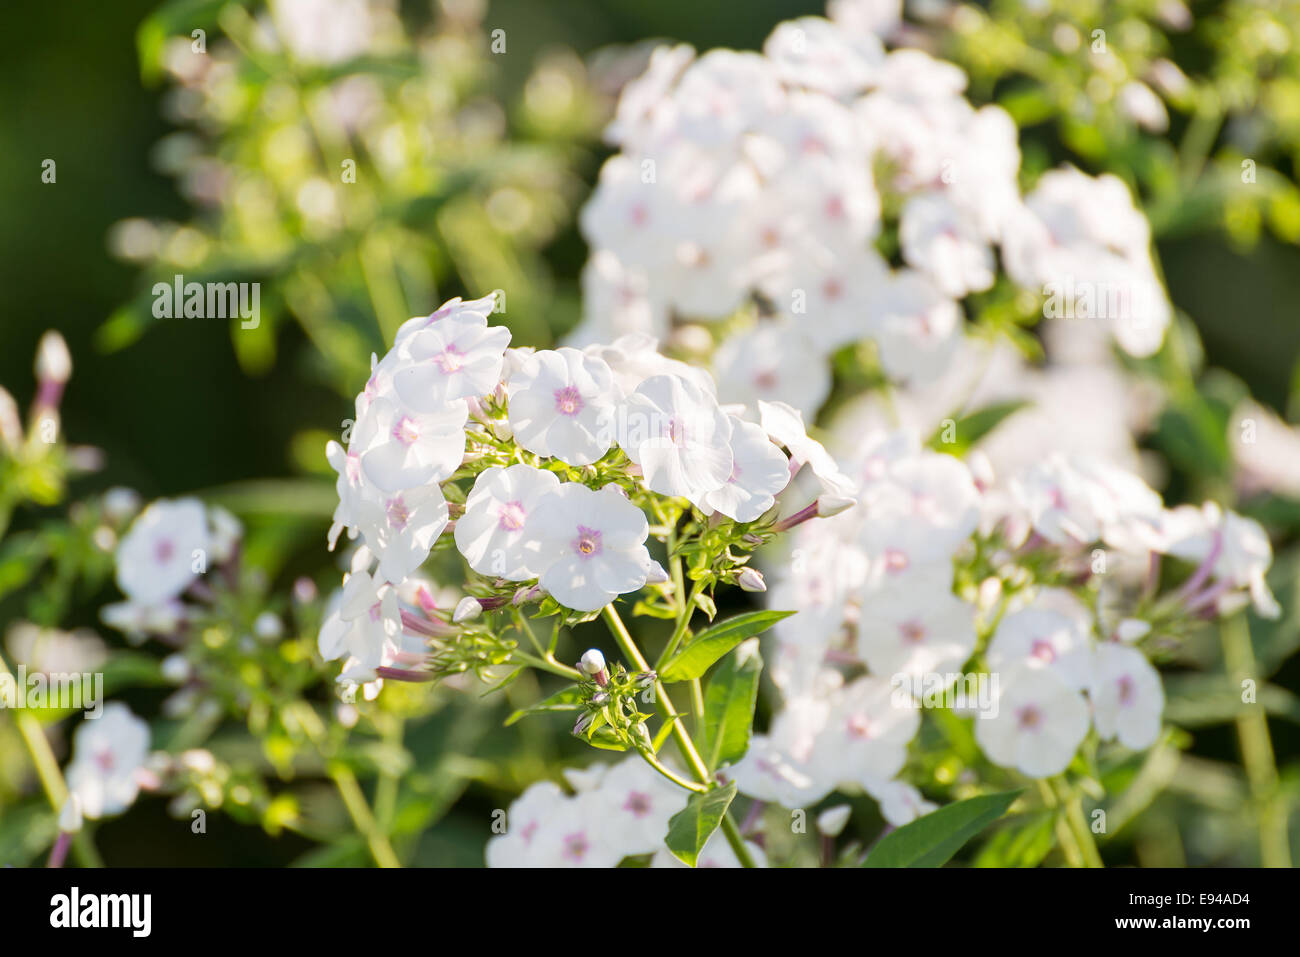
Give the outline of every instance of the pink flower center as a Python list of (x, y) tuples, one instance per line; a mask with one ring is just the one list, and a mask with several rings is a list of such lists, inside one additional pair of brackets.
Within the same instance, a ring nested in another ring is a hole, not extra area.
[(554, 391), (556, 411), (562, 415), (573, 416), (581, 412), (585, 404), (576, 387), (570, 385)]
[(95, 753), (94, 762), (103, 772), (109, 773), (114, 769), (116, 761), (113, 751), (109, 748), (104, 748)]
[(169, 562), (173, 557), (175, 553), (175, 545), (171, 540), (165, 539), (160, 539), (155, 546), (155, 558), (158, 563), (163, 564)]
[(1136, 688), (1133, 680), (1129, 675), (1124, 675), (1118, 680), (1119, 702), (1122, 706), (1127, 706), (1132, 704), (1136, 696)]
[(398, 496), (387, 501), (386, 506), (387, 521), (391, 527), (399, 531), (406, 527), (410, 518), (410, 512), (401, 497)]
[(527, 514), (518, 500), (502, 504), (498, 513), (499, 518), (498, 525), (502, 530), (511, 531), (516, 531), (523, 527)]
[(874, 736), (874, 728), (873, 724), (865, 715), (859, 714), (851, 715), (846, 723), (847, 730), (851, 737), (862, 739), (868, 739)]
[(1057, 657), (1056, 649), (1051, 642), (1046, 639), (1039, 638), (1034, 640), (1031, 646), (1031, 657), (1043, 662), (1049, 664), (1055, 661)]
[(636, 817), (644, 817), (652, 810), (652, 803), (648, 794), (633, 791), (629, 793), (627, 800), (622, 809), (629, 811)]
[(368, 610), (369, 617), (371, 622), (377, 622), (381, 620), (383, 612), (382, 606), (382, 602), (375, 602)]
[(842, 219), (845, 215), (845, 205), (843, 200), (840, 196), (836, 195), (830, 197), (825, 204), (825, 212), (829, 219)]
[(600, 554), (602, 547), (601, 539), (602, 535), (601, 531), (578, 525), (578, 537), (574, 543), (574, 548), (581, 557), (587, 558)]
[(582, 861), (589, 849), (589, 842), (584, 832), (577, 832), (564, 836), (564, 856), (576, 862)]
[(897, 573), (906, 569), (909, 564), (909, 559), (906, 553), (897, 549), (889, 549), (885, 551), (883, 558), (886, 571), (890, 573)]
[(415, 420), (408, 416), (402, 416), (395, 425), (392, 431), (393, 438), (403, 445), (409, 446), (415, 443), (420, 437), (420, 430)]
[(465, 354), (461, 352), (453, 345), (448, 345), (443, 352), (432, 357), (430, 361), (434, 363), (443, 373), (449, 375), (460, 371), (465, 363)]
[(824, 297), (829, 300), (838, 300), (843, 294), (843, 285), (838, 279), (832, 278), (824, 282), (823, 291)]
[(1016, 713), (1017, 722), (1021, 730), (1030, 731), (1036, 731), (1041, 724), (1043, 717), (1041, 712), (1036, 705), (1026, 705), (1018, 710)]
[(924, 640), (926, 636), (926, 629), (920, 622), (913, 620), (903, 623), (899, 628), (900, 634), (905, 642), (916, 644)]
[(769, 369), (765, 369), (754, 376), (754, 383), (757, 388), (770, 391), (776, 389), (779, 384), (779, 378), (775, 370)]

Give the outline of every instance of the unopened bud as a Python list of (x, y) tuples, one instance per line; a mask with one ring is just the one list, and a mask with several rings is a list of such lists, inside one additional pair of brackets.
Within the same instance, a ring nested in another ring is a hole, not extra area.
[(758, 593), (764, 592), (768, 589), (762, 574), (755, 569), (747, 567), (742, 569), (737, 578), (737, 583), (745, 592)]
[(1134, 618), (1127, 618), (1120, 622), (1116, 631), (1117, 637), (1122, 641), (1128, 643), (1136, 642), (1150, 633), (1152, 629), (1150, 622)]
[(632, 738), (636, 746), (640, 750), (653, 752), (653, 740), (644, 722), (638, 722), (629, 729)]
[(57, 331), (46, 331), (39, 342), (35, 366), (36, 377), (39, 383), (51, 382), (64, 385), (70, 377), (72, 370), (71, 358), (64, 339)]
[(23, 431), (19, 409), (11, 394), (0, 386), (0, 444), (12, 451), (18, 449), (23, 441)]
[(580, 661), (580, 667), (583, 672), (594, 678), (598, 685), (603, 687), (607, 685), (608, 679), (606, 672), (606, 662), (602, 653), (597, 649), (592, 648), (585, 652)]
[(817, 501), (817, 516), (823, 518), (827, 518), (838, 514), (857, 504), (857, 500), (851, 497), (832, 494), (827, 493), (819, 497)]
[(816, 824), (820, 833), (828, 837), (834, 837), (839, 835), (847, 824), (852, 812), (851, 806), (847, 804), (833, 806), (819, 814), (816, 820)]
[(294, 601), (300, 604), (308, 604), (316, 600), (318, 593), (316, 585), (310, 577), (302, 576), (295, 580), (292, 591)]
[(540, 598), (545, 594), (540, 585), (534, 585), (530, 586), (522, 586), (517, 589), (512, 599), (512, 604), (516, 607), (529, 603)]
[(82, 828), (83, 821), (79, 797), (73, 793), (68, 795), (59, 814), (58, 826), (61, 833), (68, 834), (77, 834)]
[(284, 631), (283, 622), (274, 612), (264, 611), (256, 618), (253, 624), (254, 634), (260, 639), (268, 641), (280, 638)]
[(478, 600), (470, 596), (466, 596), (460, 600), (453, 613), (452, 619), (453, 623), (459, 623), (477, 618), (482, 614), (483, 606)]

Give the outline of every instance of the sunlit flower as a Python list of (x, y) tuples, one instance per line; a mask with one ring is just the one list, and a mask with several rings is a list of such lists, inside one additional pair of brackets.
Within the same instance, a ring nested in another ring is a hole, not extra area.
[(507, 467), (492, 467), (480, 474), (466, 501), (465, 514), (457, 520), (455, 534), (457, 547), (473, 569), (481, 573), (514, 581), (521, 581), (537, 577), (542, 566), (538, 540), (531, 532), (530, 520), (535, 521), (539, 509), (548, 497), (561, 486), (555, 473), (520, 464)]
[(627, 398), (621, 414), (619, 442), (632, 461), (641, 466), (648, 488), (661, 494), (685, 497), (697, 501), (725, 484), (732, 475), (734, 460), (730, 443), (732, 428), (731, 421), (712, 396), (692, 382), (673, 375), (656, 375), (647, 379)]
[(1142, 653), (1131, 647), (1107, 641), (1097, 646), (1093, 659), (1093, 674), (1089, 692), (1095, 725), (1103, 741), (1117, 738), (1126, 748), (1142, 750), (1154, 744), (1159, 735), (1164, 704), (1164, 694), (1159, 674)]
[(1006, 767), (1013, 767), (1030, 777), (1043, 778), (1061, 773), (1069, 764), (1087, 732), (1090, 723), (1088, 706), (1083, 697), (1049, 669), (1022, 668), (1000, 671), (995, 713), (978, 713), (975, 722), (976, 741), (991, 760)]
[(381, 397), (375, 399), (354, 429), (352, 447), (358, 450), (363, 476), (384, 492), (396, 492), (448, 478), (460, 464), (464, 457), (467, 408), (463, 399), (448, 403), (441, 412), (417, 413), (390, 399)]
[(117, 550), (117, 582), (122, 591), (135, 602), (147, 605), (163, 603), (184, 591), (206, 567), (211, 539), (206, 508), (197, 499), (156, 500), (142, 512), (122, 539)]
[(135, 801), (150, 748), (150, 733), (148, 724), (133, 714), (125, 704), (114, 702), (105, 705), (99, 718), (86, 720), (78, 728), (73, 739), (73, 758), (66, 772), (68, 788), (77, 797), (83, 816), (93, 819), (120, 814)]
[(643, 513), (612, 485), (596, 491), (576, 483), (564, 483), (549, 495), (528, 526), (528, 535), (537, 539), (537, 567), (541, 568), (539, 584), (560, 603), (579, 611), (596, 611), (621, 594), (642, 589), (654, 564), (644, 544), (650, 527)]
[(571, 465), (588, 465), (602, 457), (613, 442), (613, 418), (619, 396), (611, 370), (602, 359), (566, 347), (553, 351), (539, 351), (528, 357), (509, 380), (509, 421), (516, 440), (524, 448), (541, 456), (554, 456)]

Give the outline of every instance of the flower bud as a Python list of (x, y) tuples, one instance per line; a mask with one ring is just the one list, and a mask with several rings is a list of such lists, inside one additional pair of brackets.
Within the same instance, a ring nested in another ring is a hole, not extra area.
[(857, 504), (857, 500), (851, 497), (832, 494), (827, 493), (819, 497), (817, 501), (817, 516), (823, 518), (828, 518), (840, 513)]
[(265, 641), (270, 641), (280, 638), (284, 631), (283, 622), (274, 612), (264, 611), (254, 620), (253, 629), (255, 636)]
[(747, 567), (741, 570), (737, 578), (737, 583), (745, 592), (758, 593), (764, 592), (768, 589), (762, 574), (755, 569)]
[(462, 622), (474, 619), (480, 616), (483, 610), (482, 604), (476, 599), (470, 596), (466, 596), (460, 600), (453, 613), (452, 622), (458, 624)]
[(38, 348), (35, 365), (37, 381), (37, 392), (32, 409), (32, 417), (35, 422), (58, 408), (65, 385), (71, 374), (71, 361), (65, 341), (57, 332), (49, 331), (41, 338)]
[(160, 668), (161, 674), (168, 682), (177, 685), (182, 685), (189, 681), (193, 673), (192, 667), (183, 654), (176, 652), (163, 659)]
[(635, 746), (640, 750), (653, 752), (654, 747), (652, 738), (645, 723), (639, 722), (629, 729), (630, 734), (633, 739)]
[(1121, 621), (1118, 626), (1116, 632), (1117, 637), (1123, 642), (1128, 643), (1136, 642), (1150, 633), (1152, 628), (1150, 623), (1137, 618), (1128, 618)]
[(79, 797), (73, 793), (68, 795), (59, 814), (58, 824), (60, 832), (66, 834), (77, 834), (82, 828), (82, 816)]
[(593, 678), (603, 688), (608, 682), (606, 671), (606, 662), (602, 653), (597, 648), (588, 650), (582, 657), (579, 664), (582, 671)]
[(308, 604), (316, 600), (318, 593), (315, 582), (307, 576), (300, 576), (293, 584), (292, 593), (294, 601), (300, 604)]
[(516, 591), (512, 599), (512, 603), (516, 608), (526, 604), (539, 599), (545, 594), (543, 589), (538, 585), (520, 586)]
[(820, 833), (828, 837), (836, 837), (842, 832), (848, 821), (852, 812), (851, 806), (847, 804), (833, 806), (819, 814), (816, 820), (816, 824)]
[(0, 444), (12, 451), (18, 449), (23, 441), (23, 430), (18, 406), (11, 394), (0, 386)]
[(64, 385), (70, 377), (72, 368), (70, 355), (64, 340), (58, 332), (52, 330), (46, 332), (40, 340), (36, 357), (35, 372), (39, 383), (49, 382)]

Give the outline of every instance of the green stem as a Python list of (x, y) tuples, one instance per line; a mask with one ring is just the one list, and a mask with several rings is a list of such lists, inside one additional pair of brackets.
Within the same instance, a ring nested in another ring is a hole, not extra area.
[(357, 830), (366, 841), (376, 864), (382, 868), (400, 868), (401, 864), (392, 848), (387, 836), (379, 827), (371, 811), (358, 781), (351, 769), (340, 761), (332, 760), (325, 753), (325, 730), (314, 710), (308, 703), (302, 702), (300, 707), (295, 710), (301, 724), (316, 749), (326, 761), (327, 773), (334, 783)]
[(701, 784), (688, 781), (678, 775), (660, 761), (650, 750), (646, 749), (638, 752), (647, 763), (664, 777), (681, 787), (692, 792), (703, 793), (707, 792), (708, 788)]
[[(31, 758), (46, 797), (55, 815), (59, 815), (68, 798), (68, 788), (39, 720), (25, 708), (19, 708), (14, 711), (15, 721)], [(79, 863), (85, 867), (103, 867), (103, 862), (84, 828), (73, 838), (73, 851)], [(17, 683), (4, 658), (0, 654), (0, 675), (8, 678), (16, 687)]]
[[(391, 833), (399, 794), (399, 776), (392, 771), (390, 762), (384, 762), (384, 766), (380, 773), (375, 792), (375, 814), (380, 830), (386, 835)], [(383, 735), (386, 744), (395, 750), (401, 750), (404, 742), (404, 718), (390, 714), (387, 718), (388, 724)]]
[[(716, 781), (709, 771), (686, 728), (676, 716), (676, 711), (662, 681), (655, 679), (656, 701), (672, 724), (672, 733), (680, 753), (702, 785), (704, 792), (716, 787)], [(601, 611), (622, 652), (642, 671), (650, 670), (647, 661), (611, 603)], [(755, 863), (744, 843), (734, 819), (727, 813), (723, 818), (721, 825), (725, 836), (743, 867), (754, 867)]]
[(1084, 816), (1079, 792), (1068, 785), (1063, 778), (1058, 778), (1057, 782), (1068, 828), (1072, 834), (1084, 866), (1090, 868), (1100, 868), (1104, 866), (1091, 831)]
[[(672, 726), (672, 733), (679, 749), (696, 777), (710, 788), (714, 782), (689, 733), (678, 717), (662, 681), (656, 678), (655, 685), (656, 700), (660, 708), (665, 711)], [(629, 633), (613, 605), (609, 604), (601, 611), (621, 650), (640, 671), (651, 671), (650, 666)]]
[(676, 651), (681, 643), (687, 629), (697, 597), (703, 587), (700, 582), (696, 582), (692, 588), (689, 596), (679, 611), (674, 631), (656, 663), (655, 670), (660, 670)]
[(756, 864), (744, 841), (739, 828), (729, 813), (723, 816), (721, 826), (725, 837), (742, 866), (748, 868), (755, 868)]
[(516, 649), (511, 652), (511, 657), (516, 660), (521, 661), (535, 668), (580, 682), (585, 677), (580, 672), (573, 668), (562, 664), (552, 656), (545, 658), (534, 655)]
[[(1278, 774), (1265, 710), (1257, 704), (1242, 710), (1235, 719), (1241, 753), (1258, 822), (1261, 864), (1266, 867), (1289, 868), (1291, 864), (1286, 805), (1279, 791)], [(1226, 670), (1237, 685), (1248, 679), (1258, 682), (1257, 668), (1251, 643), (1248, 622), (1243, 613), (1223, 623), (1220, 632)]]

